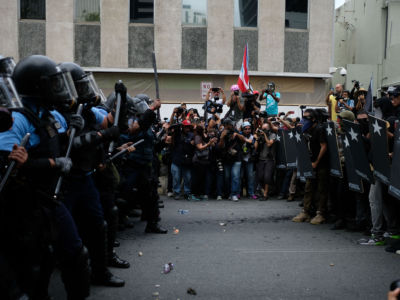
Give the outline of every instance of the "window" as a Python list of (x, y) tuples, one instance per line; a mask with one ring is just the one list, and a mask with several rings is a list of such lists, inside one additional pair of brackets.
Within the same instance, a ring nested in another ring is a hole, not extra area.
[(130, 20), (131, 22), (140, 23), (153, 23), (154, 19), (154, 1), (152, 0), (130, 0)]
[(182, 0), (182, 24), (185, 25), (201, 25), (206, 26), (207, 24), (207, 0)]
[(237, 27), (257, 27), (258, 0), (235, 0), (234, 5), (234, 26)]
[(308, 27), (308, 0), (286, 0), (286, 8), (285, 23), (285, 27), (288, 28), (307, 29)]
[(80, 22), (99, 22), (100, 20), (100, 0), (75, 0), (75, 21)]
[(45, 20), (46, 13), (46, 9), (45, 0), (20, 0), (20, 18), (23, 19), (34, 19)]

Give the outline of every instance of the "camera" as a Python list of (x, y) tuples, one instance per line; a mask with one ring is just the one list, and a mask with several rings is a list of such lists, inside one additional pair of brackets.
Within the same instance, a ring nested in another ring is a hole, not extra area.
[(353, 83), (355, 88), (359, 89), (360, 87), (360, 82), (356, 80), (352, 80), (352, 84)]
[(211, 90), (214, 92), (219, 92), (220, 88), (216, 87), (213, 87)]
[[(211, 108), (215, 108), (215, 111), (212, 113), (222, 113), (223, 111), (223, 105), (221, 104), (219, 104), (215, 102), (211, 102), (210, 107)], [(216, 97), (215, 100), (217, 100)]]
[(235, 90), (234, 93), (234, 95), (238, 96), (239, 95), (239, 91), (237, 90)]
[(183, 107), (179, 106), (175, 108), (177, 111), (176, 113), (179, 115), (181, 115), (182, 114), (184, 110)]
[(300, 105), (300, 109), (302, 110), (306, 109), (307, 106), (305, 105)]

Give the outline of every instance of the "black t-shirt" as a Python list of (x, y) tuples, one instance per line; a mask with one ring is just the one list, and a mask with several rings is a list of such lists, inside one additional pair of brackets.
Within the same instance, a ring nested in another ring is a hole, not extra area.
[(238, 138), (240, 137), (236, 137), (233, 139), (231, 138), (233, 134), (233, 132), (225, 136), (224, 141), (224, 149), (223, 149), (225, 153), (224, 157), (226, 162), (233, 162), (242, 161), (243, 157), (242, 141)]
[(245, 119), (254, 117), (251, 114), (254, 109), (253, 104), (254, 103), (256, 107), (260, 108), (261, 106), (261, 105), (258, 101), (255, 100), (251, 101), (245, 101), (245, 109), (243, 114), (243, 118)]
[(379, 99), (378, 98), (377, 102), (378, 108), (379, 106), (382, 112), (383, 119), (387, 119), (389, 117), (394, 115), (395, 113), (395, 109), (392, 104), (391, 100), (387, 97), (383, 97)]
[[(321, 125), (318, 125), (312, 129), (307, 133), (309, 133), (311, 137), (309, 139), (309, 151), (310, 149), (311, 162), (315, 162), (317, 159), (319, 155), (321, 147), (320, 143), (327, 143), (327, 140), (325, 131)], [(326, 152), (321, 159), (318, 165), (320, 167), (328, 167), (329, 165), (329, 160), (328, 153)]]

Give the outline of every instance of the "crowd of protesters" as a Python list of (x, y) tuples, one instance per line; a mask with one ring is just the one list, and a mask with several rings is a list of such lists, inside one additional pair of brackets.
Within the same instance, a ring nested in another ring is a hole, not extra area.
[[(340, 159), (343, 167), (345, 163), (342, 146), (344, 135), (342, 121), (347, 120), (359, 124), (363, 136), (366, 151), (370, 152), (368, 114), (366, 103), (367, 92), (356, 81), (351, 91), (346, 90), (339, 84), (326, 96), (327, 110), (315, 109), (305, 109), (302, 113), (302, 118), (294, 118), (293, 112), (280, 113), (278, 107), (280, 95), (275, 89), (274, 83), (269, 83), (267, 88), (260, 93), (256, 91), (240, 92), (238, 86), (233, 85), (228, 96), (222, 88), (210, 89), (204, 107), (204, 115), (184, 104), (175, 108), (172, 114), (163, 125), (164, 131), (162, 156), (163, 161), (168, 167), (168, 195), (178, 200), (183, 198), (192, 201), (198, 201), (210, 199), (238, 201), (245, 197), (262, 201), (268, 200), (272, 196), (289, 201), (300, 200), (301, 213), (293, 218), (293, 222), (309, 222), (315, 225), (323, 223), (332, 223), (332, 230), (346, 229), (366, 234), (366, 238), (360, 238), (359, 243), (363, 245), (384, 245), (388, 243), (387, 251), (395, 252), (400, 249), (400, 245), (392, 242), (399, 239), (399, 201), (388, 193), (388, 186), (377, 180), (372, 184), (364, 180), (362, 193), (349, 190), (346, 172), (341, 179), (330, 175), (330, 165), (325, 125), (327, 121), (334, 121), (338, 137)], [(306, 142), (315, 176), (311, 179), (299, 180), (296, 168), (276, 168), (276, 152), (278, 132), (290, 130), (300, 126)], [(373, 105), (382, 112), (382, 118), (388, 121), (389, 144), (393, 144), (394, 121), (400, 119), (400, 89), (391, 88), (379, 99), (374, 99)], [(222, 116), (222, 109), (224, 105), (230, 109)], [(261, 104), (265, 105), (265, 110), (261, 108)]]

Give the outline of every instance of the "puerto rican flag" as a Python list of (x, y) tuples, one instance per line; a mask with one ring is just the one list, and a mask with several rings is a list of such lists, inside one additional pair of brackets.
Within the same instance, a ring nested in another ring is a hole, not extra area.
[(249, 61), (248, 54), (248, 44), (246, 44), (245, 48), (244, 53), (241, 70), (239, 76), (237, 84), (242, 92), (247, 92), (248, 89), (249, 91), (250, 86), (249, 82), (248, 67), (248, 59)]

